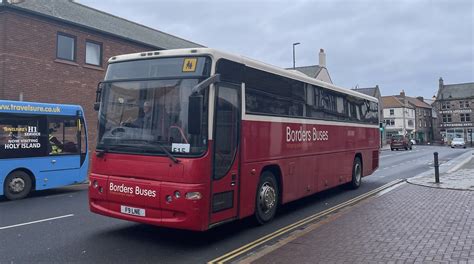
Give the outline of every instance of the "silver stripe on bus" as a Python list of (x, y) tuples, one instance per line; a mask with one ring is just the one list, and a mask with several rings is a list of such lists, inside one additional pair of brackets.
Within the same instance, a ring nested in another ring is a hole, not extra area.
[(289, 117), (285, 117), (267, 116), (247, 114), (243, 113), (242, 120), (249, 121), (269, 122), (286, 123), (304, 124), (319, 125), (345, 126), (355, 127), (374, 128), (379, 128), (379, 126), (377, 125), (364, 124), (347, 122), (341, 122), (321, 120), (307, 119), (293, 118)]

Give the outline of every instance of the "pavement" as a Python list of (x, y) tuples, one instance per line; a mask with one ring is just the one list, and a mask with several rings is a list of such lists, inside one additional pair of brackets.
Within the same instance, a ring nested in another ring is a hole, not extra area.
[(272, 244), (239, 260), (242, 263), (397, 263), (474, 263), (474, 151), (468, 151), (457, 165), (446, 171), (441, 171), (439, 184), (434, 182), (434, 173), (428, 172), (408, 180), (388, 190), (332, 215)]

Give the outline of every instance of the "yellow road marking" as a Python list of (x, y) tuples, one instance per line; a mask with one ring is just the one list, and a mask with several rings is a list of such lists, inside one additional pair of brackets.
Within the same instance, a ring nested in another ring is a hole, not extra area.
[(383, 190), (399, 183), (405, 180), (401, 179), (393, 181), (373, 190), (330, 208), (323, 211), (307, 217), (294, 223), (284, 227), (269, 234), (261, 238), (247, 244), (226, 254), (208, 262), (208, 264), (219, 264), (224, 263), (239, 256), (246, 252), (263, 244), (266, 242), (286, 233), (298, 228), (299, 227), (315, 220), (342, 208), (350, 205), (367, 198)]

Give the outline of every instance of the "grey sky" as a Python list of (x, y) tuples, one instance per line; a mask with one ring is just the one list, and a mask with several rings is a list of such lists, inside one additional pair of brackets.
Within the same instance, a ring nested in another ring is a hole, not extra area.
[(474, 0), (415, 1), (411, 0), (353, 0), (310, 0), (272, 1), (268, 0), (242, 1), (210, 0), (206, 1), (188, 0), (157, 1), (150, 0), (76, 0), (81, 3), (203, 45), (252, 58), (284, 68), (292, 67), (292, 43), (301, 42), (296, 48), (296, 66), (317, 65), (319, 48), (324, 48), (327, 55), (327, 67), (334, 83), (345, 88), (380, 86), (383, 95), (398, 94), (403, 88), (407, 95), (429, 98), (436, 93), (439, 77), (443, 77), (445, 84), (474, 82)]

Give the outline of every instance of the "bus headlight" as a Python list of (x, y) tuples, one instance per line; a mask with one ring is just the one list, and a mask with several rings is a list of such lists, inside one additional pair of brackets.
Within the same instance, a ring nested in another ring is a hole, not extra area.
[(93, 182), (93, 186), (96, 190), (98, 187), (98, 183), (95, 179)]
[(181, 197), (181, 195), (179, 191), (175, 191), (174, 194), (174, 195), (177, 199)]
[(189, 200), (199, 200), (203, 197), (202, 196), (200, 192), (188, 192), (190, 193), (186, 193), (186, 199)]

